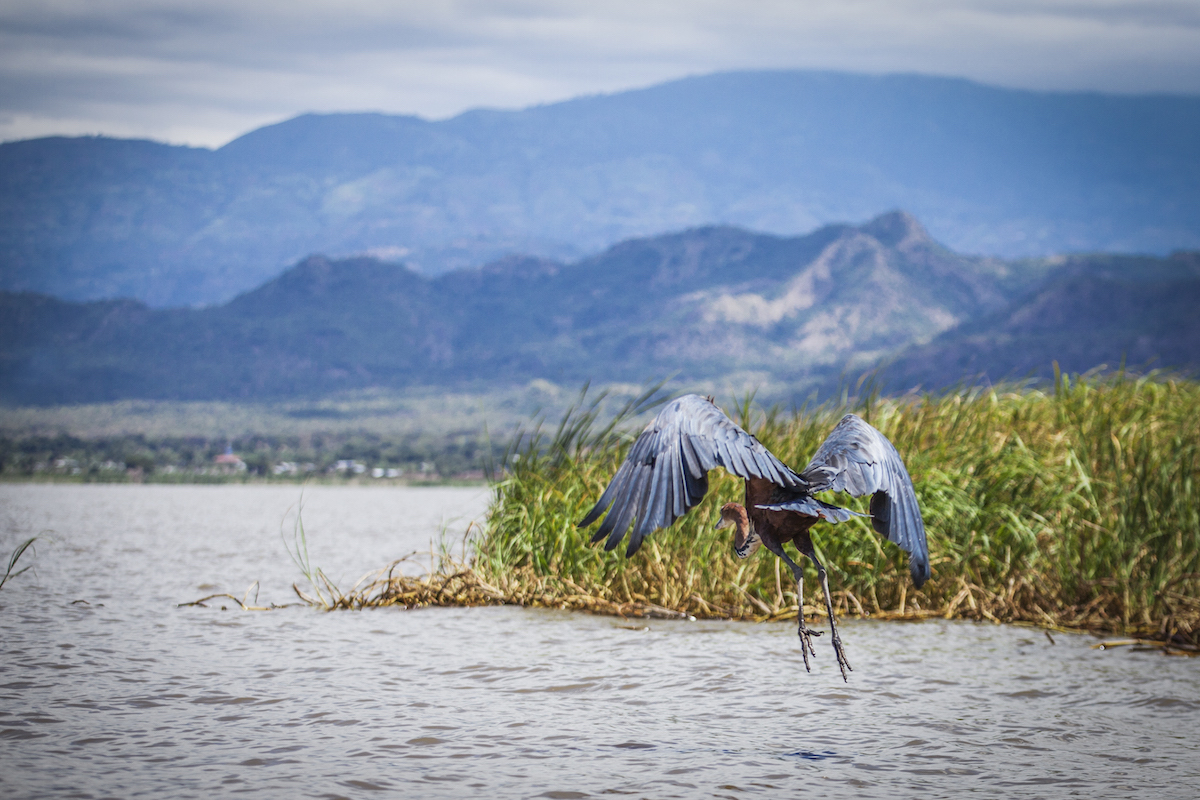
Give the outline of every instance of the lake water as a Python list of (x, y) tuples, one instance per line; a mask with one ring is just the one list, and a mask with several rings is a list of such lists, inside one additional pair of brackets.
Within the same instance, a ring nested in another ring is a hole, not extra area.
[[(49, 530), (28, 572), (0, 590), (0, 796), (7, 798), (260, 797), (571, 798), (609, 795), (658, 798), (827, 797), (1120, 797), (1195, 798), (1200, 792), (1200, 660), (1118, 650), (1094, 651), (1092, 637), (999, 626), (956, 622), (886, 623), (846, 620), (843, 637), (855, 673), (843, 684), (826, 641), (820, 640), (814, 673), (805, 674), (792, 624), (646, 622), (519, 608), (439, 609), (323, 613), (299, 606), (265, 613), (176, 606), (215, 591), (241, 594), (257, 579), (260, 603), (287, 603), (298, 573), (281, 544), (300, 494), (297, 487), (0, 485), (0, 546), (5, 557), (20, 538)], [(426, 549), (442, 529), (459, 532), (487, 506), (482, 489), (317, 487), (304, 491), (304, 518), (312, 561), (342, 584), (409, 551)]]

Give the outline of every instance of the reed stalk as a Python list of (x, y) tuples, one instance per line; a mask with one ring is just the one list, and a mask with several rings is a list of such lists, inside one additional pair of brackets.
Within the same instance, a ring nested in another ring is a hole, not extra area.
[(27, 551), (31, 552), (36, 556), (35, 543), (41, 537), (34, 536), (20, 543), (11, 553), (4, 571), (3, 575), (0, 575), (0, 589), (4, 586), (7, 582), (31, 569), (31, 564), (20, 569), (16, 569), (18, 563)]

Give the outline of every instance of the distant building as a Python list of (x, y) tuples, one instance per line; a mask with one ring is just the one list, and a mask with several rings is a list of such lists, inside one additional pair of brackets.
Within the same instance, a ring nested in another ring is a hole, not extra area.
[(241, 472), (246, 471), (247, 467), (245, 462), (232, 452), (232, 446), (227, 446), (226, 451), (214, 457), (214, 464), (218, 471), (225, 472)]

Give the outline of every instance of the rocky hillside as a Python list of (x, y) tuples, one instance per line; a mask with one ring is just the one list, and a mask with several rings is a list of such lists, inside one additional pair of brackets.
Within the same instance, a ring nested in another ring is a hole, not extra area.
[(366, 258), (338, 260), (312, 256), (264, 285), (216, 308), (155, 310), (133, 301), (71, 303), (29, 293), (0, 295), (0, 386), (8, 402), (74, 402), (125, 397), (186, 398), (284, 397), (323, 394), (359, 387), (459, 386), (522, 382), (538, 377), (566, 383), (632, 381), (675, 374), (686, 380), (719, 380), (731, 385), (811, 382), (815, 374), (869, 366), (878, 358), (999, 310), (1042, 277), (1043, 265), (959, 256), (937, 244), (910, 215), (893, 211), (862, 226), (830, 226), (803, 237), (776, 237), (728, 227), (703, 228), (619, 244), (593, 257), (568, 264), (533, 257), (509, 258), (478, 268), (427, 278), (402, 265)]
[(1135, 373), (1163, 367), (1197, 373), (1200, 365), (1200, 252), (1179, 252), (1167, 259), (1113, 256), (1080, 256), (1060, 261), (1048, 280), (1000, 311), (960, 325), (923, 346), (914, 346), (897, 356), (883, 372), (884, 385), (894, 391), (917, 387), (937, 389), (959, 381), (1014, 379), (1051, 376), (1054, 362), (1065, 372), (1083, 372), (1097, 367), (1118, 368), (1123, 364)]

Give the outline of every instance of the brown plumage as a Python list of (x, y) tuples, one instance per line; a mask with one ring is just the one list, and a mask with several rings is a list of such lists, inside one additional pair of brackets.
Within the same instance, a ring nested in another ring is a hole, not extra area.
[(579, 527), (586, 527), (608, 512), (592, 542), (606, 539), (605, 550), (613, 550), (632, 526), (627, 556), (634, 555), (646, 535), (673, 522), (701, 500), (707, 491), (707, 472), (718, 465), (745, 480), (745, 504), (726, 503), (717, 527), (734, 526), (734, 552), (746, 559), (762, 545), (784, 561), (792, 571), (799, 590), (798, 629), (806, 668), (811, 669), (812, 636), (821, 634), (807, 627), (803, 614), (803, 570), (783, 549), (789, 542), (815, 565), (824, 595), (835, 654), (844, 680), (850, 668), (836, 626), (826, 570), (817, 558), (809, 530), (817, 521), (841, 522), (859, 514), (814, 498), (813, 494), (827, 490), (847, 492), (856, 497), (871, 494), (870, 511), (874, 529), (910, 554), (910, 572), (918, 588), (931, 575), (925, 533), (913, 486), (898, 452), (881, 433), (854, 415), (845, 415), (803, 470), (796, 474), (707, 399), (689, 394), (668, 404), (639, 436), (613, 480)]

